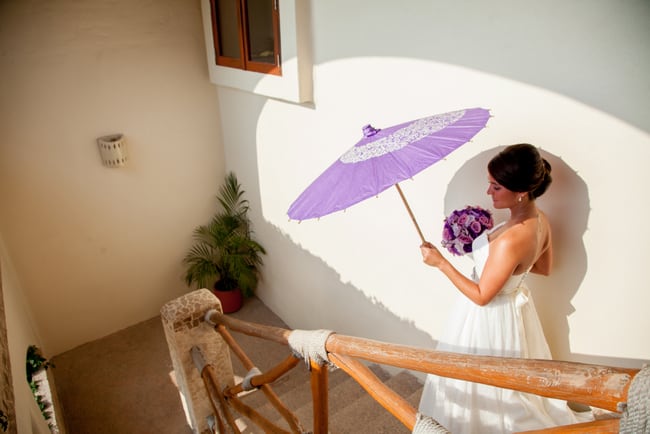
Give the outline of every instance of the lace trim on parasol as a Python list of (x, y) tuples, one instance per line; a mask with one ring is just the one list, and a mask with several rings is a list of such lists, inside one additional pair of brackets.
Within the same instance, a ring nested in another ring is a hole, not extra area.
[(452, 112), (431, 116), (414, 121), (405, 127), (398, 130), (388, 136), (364, 145), (353, 147), (340, 158), (341, 162), (346, 164), (359, 162), (382, 156), (400, 149), (429, 135), (441, 130), (459, 120), (465, 114), (465, 110), (460, 110)]

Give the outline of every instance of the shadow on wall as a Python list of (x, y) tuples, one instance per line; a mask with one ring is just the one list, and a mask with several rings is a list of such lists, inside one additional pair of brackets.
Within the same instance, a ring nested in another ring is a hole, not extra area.
[[(577, 173), (560, 158), (542, 150), (542, 156), (551, 163), (553, 181), (546, 193), (537, 200), (538, 205), (548, 216), (553, 230), (554, 268), (550, 276), (531, 275), (528, 280), (541, 321), (555, 359), (572, 360), (570, 348), (568, 316), (574, 312), (571, 300), (579, 289), (587, 270), (587, 258), (583, 237), (586, 230), (590, 208), (587, 186)], [(452, 210), (469, 205), (479, 205), (492, 210), (491, 200), (487, 194), (487, 165), (490, 159), (505, 147), (497, 147), (481, 153), (466, 162), (451, 179), (445, 198), (445, 215), (449, 214)], [(482, 179), (486, 180), (473, 191), (468, 192), (466, 179)], [(495, 222), (500, 222), (508, 219), (508, 210), (496, 210), (494, 214)]]
[[(387, 342), (433, 349), (436, 344), (429, 334), (417, 328), (410, 318), (401, 318), (393, 313), (380, 301), (373, 297), (369, 297), (362, 291), (349, 283), (343, 282), (339, 273), (320, 258), (307, 251), (276, 227), (265, 220), (263, 225), (257, 224), (256, 233), (264, 233), (264, 238), (268, 245), (283, 253), (275, 256), (271, 251), (265, 261), (264, 276), (257, 296), (293, 329), (329, 329), (338, 333)], [(287, 264), (300, 264), (300, 273), (287, 271)], [(273, 287), (266, 285), (265, 281), (273, 281)], [(363, 322), (361, 328), (366, 331), (360, 332), (359, 319)], [(280, 304), (270, 304), (274, 300), (280, 300)]]

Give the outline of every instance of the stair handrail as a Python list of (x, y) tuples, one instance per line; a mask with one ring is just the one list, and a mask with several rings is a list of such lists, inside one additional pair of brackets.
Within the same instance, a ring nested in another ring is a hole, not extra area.
[[(371, 395), (410, 429), (414, 428), (418, 414), (410, 405), (387, 387), (376, 387), (382, 382), (373, 380), (355, 359), (435, 375), (480, 383), (579, 403), (618, 413), (624, 411), (632, 381), (641, 369), (614, 367), (576, 362), (475, 355), (446, 352), (344, 335), (333, 332), (327, 337), (324, 345), (329, 361), (347, 372), (368, 391), (375, 390)], [(236, 332), (290, 346), (290, 337), (294, 330), (243, 321), (225, 315), (215, 310), (211, 310), (205, 314), (205, 321), (216, 326), (224, 326)], [(588, 433), (588, 426), (605, 426), (611, 430), (615, 424), (616, 430), (606, 432), (618, 432), (618, 419), (598, 421), (582, 425)], [(538, 432), (555, 432), (553, 428)], [(385, 405), (386, 401), (394, 404)]]

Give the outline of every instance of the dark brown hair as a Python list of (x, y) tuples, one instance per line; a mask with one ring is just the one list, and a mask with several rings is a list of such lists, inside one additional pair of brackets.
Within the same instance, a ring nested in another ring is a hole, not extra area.
[(542, 158), (536, 147), (530, 144), (523, 143), (509, 146), (492, 158), (488, 165), (488, 171), (497, 183), (514, 192), (527, 192), (532, 199), (536, 198), (540, 196), (545, 192), (552, 181), (551, 174), (551, 165), (546, 159)]

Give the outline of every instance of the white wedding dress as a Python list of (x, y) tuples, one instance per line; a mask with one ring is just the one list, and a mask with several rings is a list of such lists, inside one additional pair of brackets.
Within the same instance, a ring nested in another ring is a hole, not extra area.
[[(428, 374), (419, 407), (421, 413), (432, 417), (454, 434), (475, 433), (508, 433), (582, 422), (589, 420), (588, 416), (577, 417), (564, 401), (546, 398), (511, 390), (432, 375)], [(551, 354), (529, 291), (524, 282), (528, 273), (510, 277), (497, 296), (484, 306), (479, 306), (463, 296), (451, 312), (447, 327), (437, 346), (437, 350), (482, 355), (544, 359), (551, 359)], [(489, 253), (488, 235), (487, 230), (473, 241), (473, 254), (475, 265), (475, 276), (481, 275)]]

